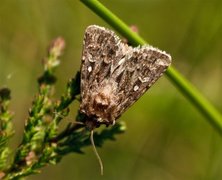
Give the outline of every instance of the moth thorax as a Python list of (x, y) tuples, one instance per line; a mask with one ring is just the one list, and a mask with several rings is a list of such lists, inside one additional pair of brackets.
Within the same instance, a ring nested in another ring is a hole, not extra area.
[(94, 105), (99, 107), (104, 108), (108, 107), (110, 103), (110, 97), (102, 93), (100, 93), (96, 95), (95, 94)]
[(92, 96), (93, 103), (93, 107), (95, 115), (101, 119), (108, 121), (113, 121), (113, 116), (112, 118), (113, 111), (115, 108), (116, 102), (116, 98), (115, 93), (116, 87), (111, 83), (107, 83), (109, 82), (103, 84), (105, 85), (103, 86), (95, 92)]
[(94, 103), (95, 107), (102, 108), (101, 111), (105, 110), (110, 106), (112, 106), (112, 103), (114, 99), (114, 95), (113, 95), (115, 87), (111, 86), (113, 85), (108, 83), (104, 85), (104, 86), (97, 90), (97, 93), (95, 93), (94, 98)]

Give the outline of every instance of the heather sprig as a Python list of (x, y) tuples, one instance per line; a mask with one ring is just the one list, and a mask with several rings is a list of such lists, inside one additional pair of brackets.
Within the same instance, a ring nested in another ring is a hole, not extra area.
[[(76, 100), (80, 93), (80, 74), (78, 71), (75, 77), (70, 79), (67, 84), (64, 93), (59, 100), (54, 97), (56, 79), (55, 71), (60, 63), (60, 57), (65, 46), (64, 40), (60, 37), (52, 42), (48, 49), (47, 55), (43, 60), (43, 66), (44, 70), (42, 75), (38, 79), (38, 92), (35, 96), (29, 111), (28, 117), (25, 123), (23, 138), (20, 144), (15, 151), (14, 157), (9, 162), (9, 156), (10, 150), (7, 145), (10, 137), (13, 135), (12, 121), (12, 113), (7, 109), (10, 101), (10, 90), (6, 88), (0, 89), (0, 134), (1, 132), (0, 141), (0, 178), (9, 179), (16, 179), (33, 174), (39, 173), (41, 168), (49, 164), (57, 164), (66, 154), (74, 152), (79, 153), (83, 152), (82, 148), (91, 145), (89, 139), (90, 134), (83, 123), (75, 122), (81, 120), (81, 116), (79, 113), (76, 118), (73, 118), (73, 123), (67, 124), (66, 128), (60, 132), (58, 129), (61, 121), (69, 115), (69, 105), (75, 100)], [(115, 135), (123, 132), (125, 128), (124, 124), (118, 123), (109, 129), (105, 129), (100, 132), (95, 134), (95, 144), (101, 146), (106, 139), (113, 140)]]

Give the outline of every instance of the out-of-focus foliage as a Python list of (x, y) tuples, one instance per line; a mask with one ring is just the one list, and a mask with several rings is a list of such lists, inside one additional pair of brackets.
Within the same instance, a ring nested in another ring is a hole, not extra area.
[[(105, 144), (99, 151), (104, 163), (104, 178), (109, 179), (210, 179), (222, 179), (222, 173), (222, 147), (221, 138), (207, 122), (171, 84), (166, 78), (161, 78), (142, 98), (120, 118), (126, 121), (128, 129), (124, 135), (118, 136), (117, 141)], [(21, 140), (24, 124), (24, 120), (28, 113), (27, 110), (30, 106), (33, 95), (36, 91), (36, 79), (42, 70), (39, 61), (44, 55), (45, 49), (50, 40), (58, 36), (63, 36), (67, 44), (58, 74), (57, 92), (58, 96), (64, 91), (67, 80), (74, 75), (79, 68), (84, 30), (89, 24), (96, 24), (108, 27), (103, 21), (78, 1), (72, 0), (61, 1), (57, 0), (39, 1), (17, 0), (2, 0), (0, 7), (0, 86), (6, 85), (12, 90), (11, 94), (12, 98), (11, 109), (16, 112), (15, 117), (16, 136), (13, 140), (12, 147), (16, 147)], [(195, 85), (209, 98), (212, 103), (222, 111), (222, 99), (220, 95), (222, 88), (222, 55), (221, 51), (222, 43), (222, 0), (183, 0), (179, 1), (173, 0), (169, 1), (163, 0), (132, 0), (116, 1), (102, 0), (103, 3), (127, 23), (131, 25), (136, 25), (139, 29), (139, 33), (151, 44), (165, 50), (173, 56), (173, 64)], [(61, 163), (44, 169), (42, 174), (30, 177), (27, 179), (93, 179), (100, 179), (97, 162), (91, 148), (87, 148), (84, 156), (75, 154), (67, 156)], [(78, 105), (74, 103), (72, 115), (66, 121), (73, 121)]]

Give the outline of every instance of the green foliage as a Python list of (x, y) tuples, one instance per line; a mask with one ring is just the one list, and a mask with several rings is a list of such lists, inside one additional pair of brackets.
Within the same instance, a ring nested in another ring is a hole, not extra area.
[(11, 123), (12, 118), (12, 114), (8, 109), (9, 104), (10, 100), (10, 90), (6, 88), (2, 88), (1, 90), (0, 88), (0, 172), (7, 168), (8, 158), (10, 151), (8, 147), (8, 142), (10, 138), (14, 133), (12, 126), (12, 121)]
[[(10, 90), (6, 88), (0, 89), (0, 128), (1, 132), (0, 141), (0, 177), (7, 179), (16, 179), (33, 174), (39, 173), (41, 168), (49, 164), (57, 164), (66, 154), (74, 152), (79, 153), (83, 153), (82, 148), (91, 145), (89, 138), (89, 132), (83, 123), (75, 122), (68, 124), (66, 128), (61, 132), (58, 132), (59, 124), (69, 113), (69, 106), (76, 98), (80, 92), (80, 73), (77, 72), (76, 76), (67, 83), (66, 89), (60, 100), (55, 100), (53, 96), (55, 91), (56, 78), (54, 73), (56, 67), (60, 64), (59, 57), (60, 57), (65, 44), (64, 40), (61, 38), (57, 38), (50, 46), (47, 57), (43, 60), (44, 71), (42, 76), (38, 79), (39, 87), (39, 92), (34, 98), (31, 109), (29, 111), (29, 116), (25, 125), (23, 137), (21, 144), (17, 147), (14, 158), (8, 165), (9, 151), (8, 142), (13, 133), (12, 124), (12, 114), (8, 111), (8, 107), (10, 99)], [(114, 140), (115, 135), (124, 132), (124, 124), (118, 123), (116, 125), (108, 129), (104, 129), (99, 133), (95, 134), (95, 140), (100, 147), (107, 140)], [(81, 120), (80, 114), (76, 119)]]

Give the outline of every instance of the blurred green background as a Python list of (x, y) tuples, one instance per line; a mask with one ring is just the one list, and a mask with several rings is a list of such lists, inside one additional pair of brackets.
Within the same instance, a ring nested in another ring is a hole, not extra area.
[[(71, 154), (67, 156), (57, 166), (49, 166), (43, 169), (41, 174), (26, 178), (32, 180), (43, 179), (66, 180), (77, 179), (130, 179), (141, 180), (145, 179), (154, 180), (173, 180), (222, 179), (222, 138), (209, 124), (203, 116), (188, 102), (166, 77), (163, 77), (132, 107), (120, 118), (128, 124), (126, 133), (117, 137), (117, 141), (107, 141), (103, 147), (98, 149), (105, 167), (104, 177), (100, 176), (98, 163), (91, 147), (85, 149), (86, 155)], [(56, 93), (58, 97), (64, 91), (67, 80), (75, 75), (76, 71), (79, 70), (84, 29), (89, 25), (96, 24), (110, 28), (107, 24), (87, 8), (81, 2), (74, 0), (37, 0), (1, 0), (0, 5), (0, 86), (9, 86), (12, 90), (11, 110), (15, 111), (15, 125), (16, 133), (11, 145), (15, 148), (21, 141), (24, 123), (33, 97), (37, 90), (36, 79), (42, 71), (41, 60), (46, 54), (46, 49), (50, 41), (59, 35), (66, 39), (66, 47), (61, 65), (57, 70), (58, 80)], [(140, 35), (151, 44), (170, 53), (173, 58), (173, 65), (197, 87), (218, 109), (222, 112), (222, 100), (221, 96), (222, 86), (222, 0), (101, 0), (104, 4), (128, 24), (138, 26)], [(78, 107), (76, 103), (72, 109), (71, 117), (63, 122), (72, 120)]]

